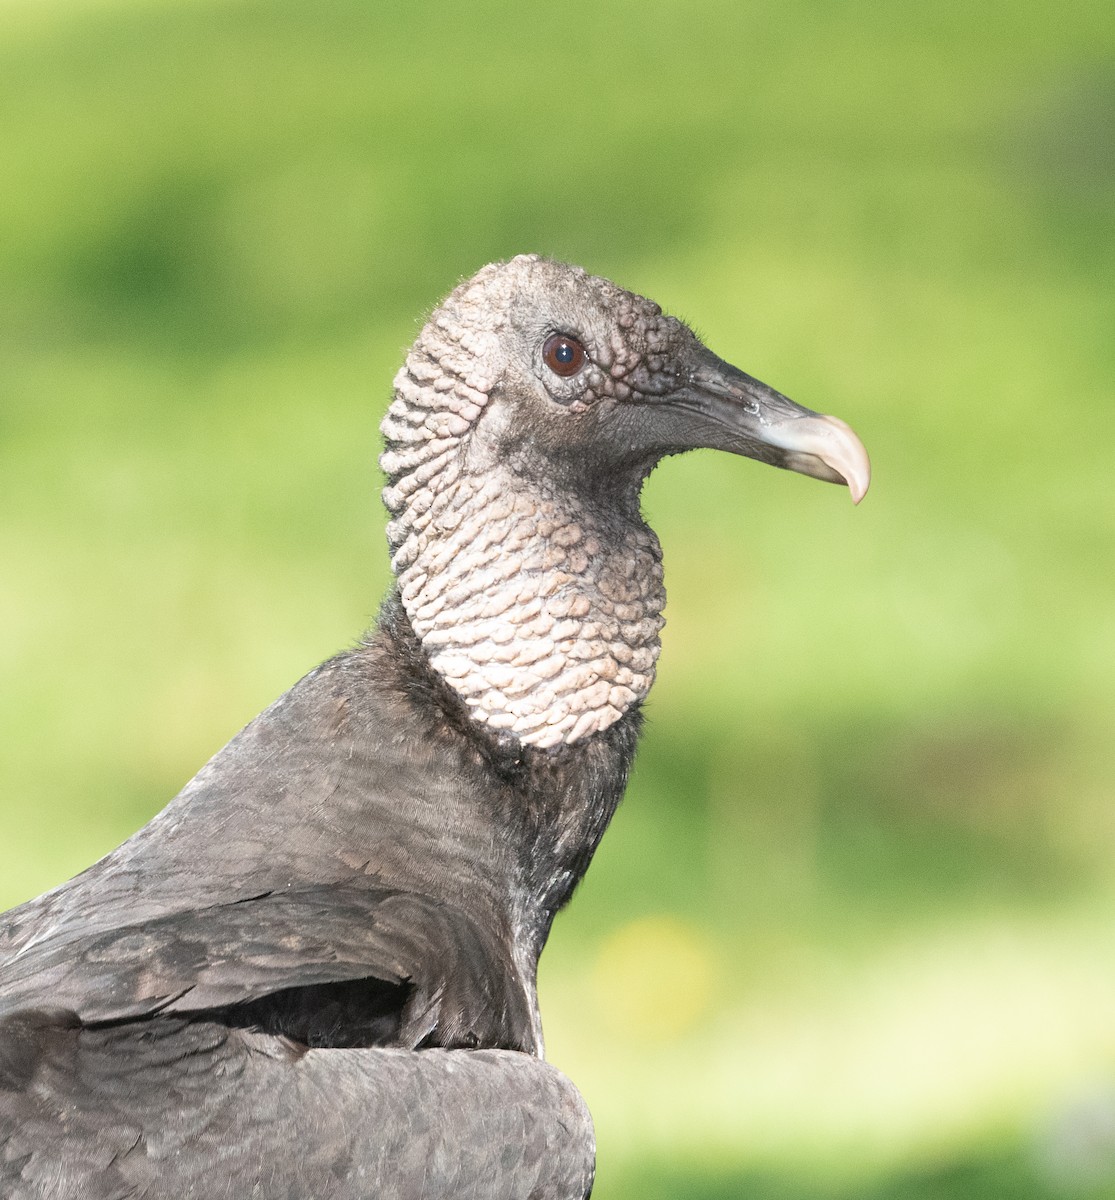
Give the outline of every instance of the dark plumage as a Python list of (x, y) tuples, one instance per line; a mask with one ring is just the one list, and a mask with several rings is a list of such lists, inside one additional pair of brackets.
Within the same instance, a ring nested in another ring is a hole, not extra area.
[(576, 269), (527, 256), (483, 269), (434, 312), (396, 381), (396, 399), (386, 419), (389, 531), (397, 580), (371, 637), (310, 673), (229, 743), (151, 823), (82, 875), (7, 914), (0, 924), (0, 1193), (11, 1198), (208, 1197), (578, 1197), (591, 1188), (593, 1141), (590, 1119), (572, 1084), (542, 1063), (534, 971), (553, 918), (582, 876), (622, 794), (638, 738), (641, 703), (653, 679), (663, 600), (657, 543), (638, 512), (640, 483), (663, 454), (711, 445), (851, 485), (857, 500), (867, 485), (866, 456), (846, 426), (803, 410), (712, 356), (685, 327), (642, 299)]

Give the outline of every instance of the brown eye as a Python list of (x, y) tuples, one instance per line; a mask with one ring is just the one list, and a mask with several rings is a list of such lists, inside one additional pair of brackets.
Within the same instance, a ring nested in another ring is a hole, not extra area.
[(571, 377), (581, 370), (586, 360), (586, 352), (581, 342), (569, 335), (555, 334), (547, 339), (543, 347), (543, 359), (547, 367), (561, 377)]

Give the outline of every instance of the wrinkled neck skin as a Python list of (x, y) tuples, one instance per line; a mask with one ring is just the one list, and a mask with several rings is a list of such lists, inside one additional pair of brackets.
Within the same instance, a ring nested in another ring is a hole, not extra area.
[[(461, 438), (452, 417), (445, 419), (445, 393), (432, 394), (413, 355), (396, 381), (397, 399), (384, 423), (389, 448), (381, 461), (391, 480), (383, 495), (393, 518), (388, 533), (402, 604), (433, 668), (464, 701), (473, 720), (510, 741), (541, 749), (576, 744), (609, 727), (646, 697), (654, 679), (665, 600), (659, 543), (638, 512), (639, 475), (603, 494), (575, 487), (550, 459), (539, 463), (529, 445), (501, 458), (489, 453), (481, 437)], [(486, 421), (499, 420), (494, 401)]]
[(482, 477), (467, 476), (456, 483), (441, 516), (452, 527), (439, 529), (433, 544), (420, 533), (411, 559), (397, 558), (399, 596), (433, 667), (464, 700), (474, 720), (537, 749), (576, 743), (610, 726), (646, 695), (654, 679), (664, 599), (657, 542), (645, 525), (606, 528), (589, 510), (565, 497), (523, 493), (505, 470)]

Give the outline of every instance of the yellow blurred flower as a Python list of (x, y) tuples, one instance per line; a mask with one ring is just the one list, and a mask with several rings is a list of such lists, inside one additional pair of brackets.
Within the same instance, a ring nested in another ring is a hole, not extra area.
[(715, 957), (708, 936), (699, 928), (670, 914), (641, 917), (619, 927), (606, 937), (597, 952), (591, 976), (593, 994), (609, 1025), (633, 1038), (671, 1040), (685, 1034), (709, 1010), (716, 981)]

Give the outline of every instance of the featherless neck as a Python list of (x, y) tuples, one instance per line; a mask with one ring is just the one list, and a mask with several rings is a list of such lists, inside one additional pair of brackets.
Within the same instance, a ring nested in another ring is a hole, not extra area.
[(655, 676), (664, 601), (659, 545), (643, 522), (605, 521), (566, 496), (539, 494), (505, 471), (497, 470), (481, 477), (463, 473), (437, 494), (437, 504), (404, 506), (393, 525), (398, 542), (393, 558), (402, 603), (435, 671), (462, 697), (474, 719), (525, 744), (543, 748), (575, 743), (610, 726), (647, 694)]

